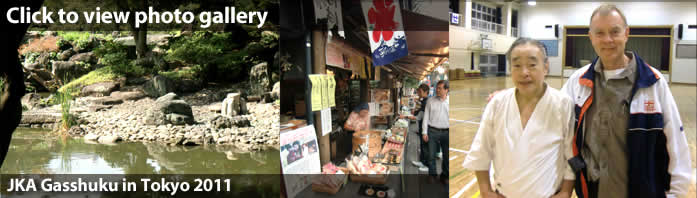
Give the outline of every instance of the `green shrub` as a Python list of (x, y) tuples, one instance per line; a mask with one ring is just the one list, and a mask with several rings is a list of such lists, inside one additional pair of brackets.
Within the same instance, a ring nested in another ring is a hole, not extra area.
[(111, 67), (111, 69), (114, 73), (119, 74), (125, 76), (141, 76), (149, 72), (146, 68), (139, 65), (134, 64), (134, 61), (130, 60), (128, 56), (128, 47), (119, 43), (116, 43), (112, 41), (107, 41), (99, 47), (93, 51), (97, 57), (101, 57), (100, 60), (101, 64)]
[[(88, 32), (66, 31), (68, 32), (59, 31), (57, 35), (63, 38), (58, 40), (64, 40), (70, 42), (76, 48), (83, 49), (87, 48), (91, 41), (91, 34)], [(65, 41), (57, 41), (57, 43), (60, 47), (60, 43)]]
[(192, 36), (187, 37), (183, 37), (173, 42), (170, 46), (165, 57), (165, 60), (172, 62), (180, 61), (185, 63), (206, 65), (213, 61), (217, 57), (225, 51), (229, 49), (230, 45), (227, 41), (231, 33), (213, 33), (200, 31), (198, 32), (194, 32)]

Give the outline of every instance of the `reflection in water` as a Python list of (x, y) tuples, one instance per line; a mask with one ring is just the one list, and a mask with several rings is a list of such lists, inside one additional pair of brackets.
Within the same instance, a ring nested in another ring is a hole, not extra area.
[(14, 134), (8, 154), (0, 170), (1, 174), (276, 174), (280, 173), (279, 151), (274, 149), (258, 152), (249, 152), (237, 150), (234, 146), (211, 145), (190, 147), (180, 146), (169, 146), (157, 143), (121, 143), (114, 145), (92, 144), (86, 143), (80, 138), (60, 137), (50, 131), (33, 129), (19, 128)]

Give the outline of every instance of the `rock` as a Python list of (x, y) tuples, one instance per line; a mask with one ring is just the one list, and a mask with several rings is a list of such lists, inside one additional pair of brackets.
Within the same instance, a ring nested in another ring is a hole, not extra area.
[(266, 62), (255, 65), (251, 68), (250, 73), (250, 83), (252, 86), (252, 93), (254, 94), (258, 94), (263, 93), (269, 91), (270, 85), (270, 81), (268, 73), (268, 64)]
[(33, 109), (42, 107), (43, 105), (40, 104), (41, 100), (41, 96), (39, 94), (33, 93), (28, 93), (23, 96), (21, 100), (22, 105), (27, 107), (27, 109), (31, 110)]
[(97, 105), (113, 105), (122, 104), (123, 102), (123, 100), (117, 98), (111, 97), (101, 97), (91, 100), (91, 103)]
[(69, 60), (72, 56), (76, 54), (76, 53), (72, 48), (63, 51), (58, 54), (58, 59), (62, 61), (64, 61)]
[(112, 107), (107, 105), (102, 105), (94, 104), (96, 105), (92, 105), (88, 106), (88, 111), (91, 112), (95, 112), (107, 109), (109, 109)]
[(44, 31), (43, 34), (43, 36), (57, 36), (57, 32), (53, 31)]
[(83, 137), (85, 140), (96, 141), (100, 138), (99, 135), (97, 135), (93, 133), (90, 133), (88, 134)]
[(41, 125), (46, 124), (51, 124), (60, 122), (61, 118), (61, 114), (58, 112), (51, 112), (53, 113), (45, 112), (36, 112), (28, 111), (22, 113), (22, 117), (20, 123), (20, 124), (29, 125), (33, 125), (37, 124)]
[(271, 94), (273, 98), (273, 100), (276, 100), (280, 98), (280, 82), (276, 82), (273, 87), (272, 92), (271, 90)]
[(126, 82), (128, 86), (129, 85), (140, 85), (148, 81), (146, 80), (148, 79), (146, 79), (142, 77), (135, 77), (133, 78), (128, 78)]
[(47, 65), (49, 62), (50, 56), (49, 52), (43, 52), (36, 58), (35, 63), (38, 63), (42, 65)]
[(98, 142), (102, 144), (113, 144), (117, 142), (122, 140), (123, 139), (119, 136), (113, 135), (106, 135), (98, 138)]
[(215, 102), (217, 103), (214, 103), (208, 106), (208, 108), (211, 112), (216, 113), (221, 112), (222, 110), (222, 103), (221, 103)]
[(128, 91), (126, 92), (116, 91), (111, 93), (110, 97), (124, 101), (132, 101), (141, 99), (147, 96), (144, 93), (140, 91)]
[(163, 76), (157, 75), (143, 85), (144, 89), (144, 90), (148, 96), (155, 97), (159, 97), (174, 91), (174, 85), (173, 81)]
[(68, 134), (73, 135), (81, 135), (85, 133), (85, 131), (79, 126), (73, 126), (68, 130)]
[(239, 116), (231, 117), (218, 115), (209, 121), (209, 124), (215, 129), (223, 129), (233, 127), (233, 126), (238, 127), (250, 127), (250, 122), (247, 118), (243, 116)]
[(100, 82), (102, 83), (97, 83), (83, 87), (80, 93), (81, 93), (82, 96), (107, 96), (111, 94), (111, 92), (115, 91), (115, 90), (119, 89), (120, 84), (113, 82)]
[(70, 57), (69, 61), (78, 62), (88, 63), (91, 64), (95, 64), (97, 63), (97, 59), (93, 52), (87, 52), (85, 53), (80, 53)]
[(46, 67), (44, 65), (37, 62), (33, 63), (23, 63), (24, 70), (25, 69), (29, 71), (32, 71), (42, 69)]
[(223, 100), (221, 108), (221, 114), (227, 116), (231, 117), (233, 116), (240, 115), (241, 114), (240, 107), (240, 93), (229, 93), (225, 99)]
[(194, 124), (194, 118), (192, 109), (190, 105), (173, 93), (169, 93), (159, 98), (155, 101), (155, 105), (146, 112), (146, 124), (154, 125), (173, 124), (177, 125), (188, 124)]
[(240, 115), (244, 115), (249, 114), (249, 111), (248, 111), (246, 99), (242, 98), (240, 100)]
[(81, 76), (87, 73), (87, 71), (84, 67), (80, 65), (75, 62), (69, 61), (54, 61), (52, 67), (53, 68), (52, 72), (54, 76), (54, 78), (56, 78), (63, 81), (69, 81), (73, 79)]
[(170, 121), (168, 122), (175, 125), (182, 125), (187, 124), (194, 123), (193, 116), (189, 116), (175, 113), (170, 113), (172, 114), (166, 114), (166, 119)]

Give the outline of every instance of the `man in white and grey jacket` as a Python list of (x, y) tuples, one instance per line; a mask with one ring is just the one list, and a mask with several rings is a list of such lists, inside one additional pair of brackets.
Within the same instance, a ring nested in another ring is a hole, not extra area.
[(620, 10), (613, 5), (603, 4), (592, 13), (589, 31), (589, 37), (598, 56), (592, 63), (575, 71), (561, 90), (574, 100), (576, 118), (573, 147), (574, 157), (568, 161), (576, 173), (575, 190), (579, 198), (612, 197), (652, 198), (659, 197), (685, 197), (690, 183), (690, 160), (689, 151), (678, 109), (667, 82), (660, 72), (647, 64), (636, 53), (624, 51), (629, 32), (626, 19)]

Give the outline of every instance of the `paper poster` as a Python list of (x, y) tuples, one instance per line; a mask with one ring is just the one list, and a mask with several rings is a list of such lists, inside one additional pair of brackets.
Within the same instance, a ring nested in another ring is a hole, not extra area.
[(329, 108), (328, 88), (327, 77), (327, 75), (320, 75), (319, 78), (321, 82), (322, 96), (322, 109)]
[(319, 79), (321, 75), (309, 75), (310, 80), (312, 85), (311, 92), (311, 99), (312, 111), (318, 111), (322, 109), (322, 89), (321, 80)]
[(373, 64), (379, 66), (389, 64), (398, 59), (407, 55), (408, 55), (406, 38), (402, 21), (401, 10), (398, 1), (374, 0), (363, 0), (361, 2), (364, 18), (368, 27), (368, 32)]
[(322, 127), (321, 125), (322, 131), (322, 136), (324, 136), (328, 134), (332, 131), (332, 127), (331, 110), (330, 108), (326, 108), (321, 110), (321, 121)]
[(335, 107), (336, 105), (335, 95), (336, 87), (336, 82), (334, 76), (328, 76), (328, 85), (329, 89), (328, 93), (329, 103), (329, 107)]
[(298, 129), (280, 134), (280, 142), (281, 148), (280, 155), (286, 188), (289, 198), (295, 197), (301, 191), (311, 185), (313, 174), (321, 174), (321, 165), (316, 135), (315, 130), (313, 125), (309, 125)]

